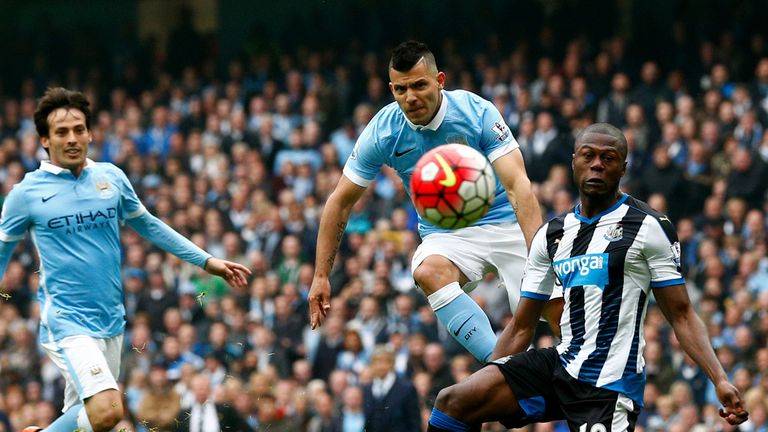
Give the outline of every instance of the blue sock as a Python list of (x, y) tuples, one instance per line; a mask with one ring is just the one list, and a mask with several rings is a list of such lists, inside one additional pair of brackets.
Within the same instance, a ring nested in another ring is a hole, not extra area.
[(496, 343), (496, 337), (489, 320), (484, 312), (474, 300), (461, 290), (457, 281), (440, 289), (428, 297), (429, 302), (437, 317), (446, 327), (450, 334), (477, 359), (482, 362), (487, 361), (491, 355)]
[(48, 427), (44, 428), (46, 432), (71, 432), (78, 429), (78, 424), (77, 419), (79, 411), (84, 407), (82, 404), (78, 404), (71, 407), (51, 424)]
[(439, 428), (442, 430), (453, 432), (469, 432), (469, 426), (454, 418), (442, 412), (435, 408), (433, 408), (429, 421), (429, 425)]

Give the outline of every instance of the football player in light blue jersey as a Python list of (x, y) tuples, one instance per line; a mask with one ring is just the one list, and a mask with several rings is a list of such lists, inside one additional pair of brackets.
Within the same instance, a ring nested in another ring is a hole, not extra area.
[[(13, 188), (5, 201), (0, 220), (0, 281), (4, 273), (16, 244), (29, 232), (40, 256), (40, 287), (37, 295), (41, 309), (39, 338), (43, 347), (66, 379), (64, 414), (45, 429), (56, 432), (111, 430), (123, 416), (122, 398), (117, 385), (126, 310), (122, 300), (120, 224), (126, 223), (143, 237), (165, 250), (226, 280), (230, 285), (245, 287), (250, 270), (239, 264), (214, 258), (148, 212), (141, 203), (124, 173), (112, 164), (93, 162), (85, 157), (91, 140), (89, 103), (83, 94), (61, 88), (51, 88), (42, 98), (34, 114), (35, 124), (42, 143), (50, 158)], [(31, 425), (25, 431), (42, 430)]]
[[(533, 194), (518, 145), (495, 106), (477, 95), (463, 90), (447, 91), (443, 89), (447, 77), (437, 69), (434, 56), (423, 42), (407, 41), (395, 48), (389, 64), (390, 89), (396, 101), (381, 109), (362, 132), (344, 168), (342, 177), (326, 203), (320, 223), (315, 274), (309, 296), (311, 325), (314, 329), (321, 324), (330, 307), (330, 284), (328, 279), (351, 209), (384, 164), (395, 168), (407, 189), (415, 165), (422, 155), (435, 147), (449, 143), (461, 143), (474, 147), (489, 158), (498, 177), (495, 200), (488, 214), (472, 226), (452, 231), (442, 230), (420, 219), (419, 230), (423, 240), (414, 255), (411, 265), (413, 277), (438, 317), (455, 339), (480, 361), (487, 361), (493, 350), (496, 339), (488, 318), (467, 294), (488, 270), (497, 272), (507, 289), (511, 309), (515, 310), (528, 247), (535, 232), (542, 222), (540, 208)], [(561, 301), (554, 301), (552, 310), (557, 310)]]

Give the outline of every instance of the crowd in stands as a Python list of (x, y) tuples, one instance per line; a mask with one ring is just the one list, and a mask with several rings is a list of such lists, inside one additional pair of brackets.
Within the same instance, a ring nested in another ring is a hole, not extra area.
[[(201, 397), (229, 406), (256, 431), (360, 431), (367, 420), (387, 431), (386, 420), (362, 409), (366, 398), (376, 398), (374, 357), (392, 353), (395, 373), (415, 389), (413, 414), (425, 425), (437, 392), (480, 367), (441, 327), (410, 275), (410, 259), (418, 243), (416, 216), (399, 178), (386, 168), (355, 207), (331, 277), (333, 297), (329, 318), (319, 330), (309, 330), (306, 298), (312, 279), (319, 216), (361, 131), (379, 108), (392, 101), (387, 84), (388, 51), (360, 52), (345, 56), (303, 49), (292, 53), (259, 53), (229, 61), (224, 71), (189, 64), (173, 74), (156, 67), (150, 80), (129, 64), (112, 83), (75, 68), (63, 76), (29, 77), (17, 88), (0, 95), (0, 197), (47, 157), (37, 139), (32, 117), (37, 99), (48, 85), (61, 85), (86, 92), (94, 105), (90, 158), (114, 163), (125, 171), (148, 210), (216, 256), (242, 263), (254, 271), (248, 291), (231, 290), (223, 281), (154, 248), (129, 229), (123, 229), (124, 281), (127, 327), (120, 380), (128, 412), (117, 429), (144, 431), (173, 430)], [(720, 39), (700, 41), (680, 30), (675, 63), (636, 59), (628, 53), (626, 41), (617, 35), (594, 43), (575, 37), (557, 53), (502, 39), (469, 57), (448, 42), (434, 46), (439, 68), (448, 74), (447, 88), (469, 89), (494, 102), (517, 138), (546, 219), (576, 205), (569, 167), (574, 137), (582, 127), (599, 120), (623, 129), (629, 141), (629, 165), (623, 189), (668, 215), (677, 227), (682, 247), (681, 262), (693, 302), (706, 324), (718, 357), (744, 397), (751, 420), (737, 430), (768, 432), (768, 204), (768, 44), (759, 34), (740, 46), (727, 31)], [(35, 341), (40, 310), (35, 298), (39, 282), (37, 258), (29, 238), (19, 245), (3, 280), (0, 313), (0, 430), (18, 430), (29, 424), (48, 425), (62, 407), (63, 379)], [(718, 419), (716, 395), (704, 372), (683, 354), (657, 306), (651, 305), (644, 331), (647, 384), (639, 431), (735, 431)], [(490, 274), (473, 293), (499, 332), (510, 318), (505, 291)], [(532, 426), (534, 431), (565, 430), (562, 423)], [(557, 342), (545, 333), (535, 343), (543, 345)]]

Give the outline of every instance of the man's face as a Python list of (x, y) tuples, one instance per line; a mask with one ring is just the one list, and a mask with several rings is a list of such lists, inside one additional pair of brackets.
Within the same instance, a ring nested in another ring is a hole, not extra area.
[(72, 108), (60, 108), (55, 110), (48, 116), (49, 130), (48, 136), (41, 137), (41, 142), (44, 148), (48, 148), (51, 164), (77, 172), (84, 166), (88, 148), (91, 138), (91, 134), (86, 125), (85, 116), (80, 110)]
[(441, 99), (441, 93), (445, 80), (445, 74), (441, 72), (432, 72), (423, 58), (412, 68), (408, 71), (402, 72), (390, 68), (389, 73), (390, 81), (389, 85), (390, 90), (401, 109), (409, 120), (416, 125), (426, 125), (432, 120), (438, 110)]
[(386, 377), (389, 372), (393, 370), (394, 366), (394, 359), (387, 355), (379, 355), (371, 358), (371, 371), (374, 378), (382, 378)]
[(616, 140), (611, 136), (599, 133), (585, 133), (577, 143), (573, 159), (574, 180), (581, 193), (588, 197), (602, 196), (616, 192), (621, 178), (625, 174), (626, 163), (622, 154), (618, 148)]

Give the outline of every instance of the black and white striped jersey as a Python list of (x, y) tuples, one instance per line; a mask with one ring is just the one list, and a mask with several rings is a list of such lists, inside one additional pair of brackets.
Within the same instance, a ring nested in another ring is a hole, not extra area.
[(680, 272), (680, 247), (674, 227), (668, 218), (654, 211), (645, 203), (625, 194), (615, 205), (590, 220), (579, 214), (579, 207), (544, 224), (534, 237), (522, 287), (522, 296), (542, 300), (548, 300), (556, 283), (563, 286), (565, 306), (561, 320), (562, 341), (557, 348), (563, 365), (572, 377), (595, 386), (618, 391), (642, 406), (645, 381), (644, 362), (642, 355), (644, 345), (643, 324), (651, 288), (658, 288), (685, 283)]

